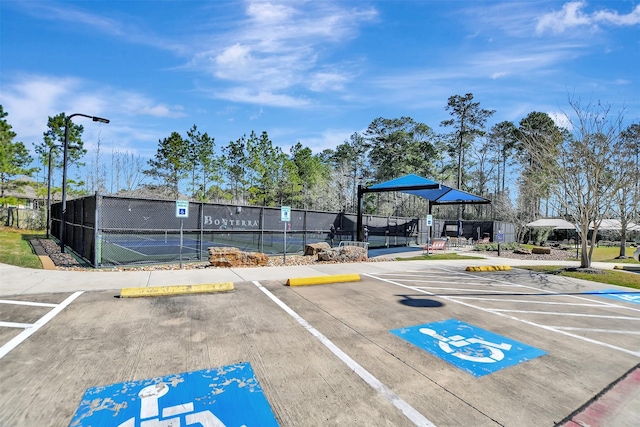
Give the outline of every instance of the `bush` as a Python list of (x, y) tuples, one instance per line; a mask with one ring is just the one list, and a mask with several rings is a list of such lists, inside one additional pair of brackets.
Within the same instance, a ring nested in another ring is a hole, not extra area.
[[(474, 248), (475, 251), (498, 251), (498, 242), (493, 242), (488, 244), (477, 244)], [(520, 248), (520, 244), (516, 242), (512, 242), (506, 243), (501, 244), (501, 250), (510, 250), (512, 251), (516, 249)]]

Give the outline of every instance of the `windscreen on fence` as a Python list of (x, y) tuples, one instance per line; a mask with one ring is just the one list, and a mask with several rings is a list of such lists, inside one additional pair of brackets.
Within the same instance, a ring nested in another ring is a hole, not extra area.
[[(189, 202), (186, 216), (178, 217), (176, 201), (139, 199), (113, 196), (92, 196), (67, 201), (67, 225), (65, 229), (65, 242), (80, 256), (96, 267), (103, 266), (136, 265), (177, 262), (181, 258), (184, 262), (208, 260), (208, 247), (235, 247), (245, 251), (254, 251), (272, 255), (283, 254), (285, 231), (287, 253), (303, 253), (305, 246), (310, 243), (325, 242), (337, 246), (341, 240), (356, 240), (356, 214), (291, 209), (289, 222), (281, 222), (281, 208), (242, 206)], [(369, 228), (370, 247), (378, 247), (408, 244), (413, 236), (414, 242), (417, 219), (367, 215), (364, 222)], [(52, 235), (59, 238), (60, 203), (52, 205)]]

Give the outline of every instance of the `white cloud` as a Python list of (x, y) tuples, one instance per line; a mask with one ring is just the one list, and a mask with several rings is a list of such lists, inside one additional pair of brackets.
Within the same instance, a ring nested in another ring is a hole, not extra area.
[(231, 101), (244, 103), (257, 104), (263, 106), (288, 107), (303, 107), (309, 105), (309, 101), (303, 98), (297, 98), (289, 95), (274, 93), (269, 91), (255, 90), (245, 87), (235, 87), (219, 91), (211, 92), (211, 95), (217, 98), (224, 99)]
[[(354, 132), (354, 130), (334, 129), (327, 129), (315, 136), (299, 138), (299, 141), (305, 146), (310, 148), (315, 153), (319, 153), (326, 149), (334, 149), (348, 139)], [(361, 129), (360, 133), (363, 133)]]
[[(197, 70), (203, 70), (221, 80), (217, 83), (233, 82), (236, 87), (225, 90), (211, 91), (224, 99), (281, 106), (299, 106), (301, 102), (298, 96), (292, 94), (296, 87), (309, 89), (313, 91), (342, 90), (352, 75), (332, 70), (340, 68), (340, 64), (321, 64), (324, 54), (328, 55), (332, 48), (355, 37), (361, 24), (372, 20), (377, 16), (376, 10), (363, 8), (344, 8), (341, 3), (325, 2), (306, 2), (302, 3), (275, 1), (270, 2), (250, 1), (246, 7), (246, 19), (240, 22), (236, 29), (220, 35), (213, 41), (209, 40), (201, 51), (194, 54), (188, 66)], [(326, 71), (331, 66), (332, 71)]]
[(565, 113), (552, 111), (553, 112), (547, 112), (547, 114), (553, 121), (558, 127), (563, 128), (571, 131), (573, 127), (570, 119)]
[(630, 26), (640, 24), (640, 5), (636, 6), (632, 11), (627, 14), (621, 14), (617, 11), (605, 10), (601, 10), (590, 14), (583, 11), (587, 4), (585, 1), (574, 1), (565, 3), (560, 11), (551, 12), (540, 17), (536, 26), (536, 32), (540, 34), (548, 30), (554, 33), (561, 33), (568, 29), (581, 26), (596, 26), (599, 24), (608, 24), (618, 26)]
[[(2, 101), (5, 111), (10, 114), (7, 118), (22, 142), (27, 143), (42, 141), (42, 135), (47, 129), (48, 118), (63, 112), (67, 114), (82, 113), (107, 118), (112, 121), (103, 133), (107, 139), (113, 137), (117, 134), (129, 141), (136, 131), (126, 126), (136, 116), (147, 116), (171, 118), (181, 117), (185, 115), (181, 106), (170, 106), (155, 101), (139, 93), (106, 88), (92, 82), (70, 77), (55, 77), (39, 75), (24, 75), (6, 83), (2, 92)], [(84, 126), (87, 140), (95, 139), (97, 130), (92, 126)], [(120, 125), (121, 132), (116, 132)], [(84, 124), (79, 119), (78, 123)]]
[(22, 7), (24, 12), (43, 20), (49, 20), (58, 22), (69, 22), (73, 24), (72, 28), (81, 27), (88, 28), (92, 32), (98, 31), (113, 37), (124, 39), (129, 43), (136, 43), (155, 47), (161, 49), (181, 53), (188, 51), (188, 45), (171, 41), (157, 33), (153, 33), (121, 20), (114, 19), (97, 14), (87, 12), (69, 2), (63, 3), (52, 1), (46, 2), (15, 2)]
[(283, 5), (273, 4), (269, 2), (251, 2), (247, 8), (247, 14), (257, 21), (272, 24), (280, 23), (291, 17), (295, 14), (295, 10), (293, 8)]
[(309, 84), (309, 88), (313, 91), (319, 92), (324, 91), (331, 90), (335, 91), (343, 89), (346, 83), (350, 80), (349, 76), (335, 72), (317, 72), (309, 77), (310, 81)]

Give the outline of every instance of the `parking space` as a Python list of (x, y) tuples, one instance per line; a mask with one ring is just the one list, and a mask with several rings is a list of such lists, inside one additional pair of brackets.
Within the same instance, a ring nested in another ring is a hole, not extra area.
[[(0, 321), (33, 324), (55, 309), (57, 313), (40, 330), (0, 358), (0, 426), (82, 425), (89, 415), (108, 414), (111, 425), (134, 426), (173, 421), (182, 426), (206, 417), (212, 425), (255, 425), (236, 415), (242, 413), (240, 398), (266, 405), (265, 426), (270, 412), (278, 425), (454, 426), (555, 425), (636, 365), (640, 358), (640, 307), (632, 301), (616, 300), (593, 293), (606, 288), (587, 282), (537, 275), (522, 271), (470, 274), (459, 268), (430, 268), (362, 276), (361, 282), (290, 288), (278, 281), (259, 281), (236, 284), (235, 292), (214, 294), (119, 300), (112, 291), (33, 295), (21, 301), (46, 305), (2, 304)], [(201, 386), (212, 403), (204, 405), (205, 396), (186, 395)], [(220, 405), (225, 396), (232, 397), (231, 403)], [(241, 396), (246, 386), (253, 394)]]
[(640, 305), (638, 299), (640, 292), (622, 288), (616, 289), (595, 283), (539, 274), (518, 270), (488, 275), (484, 273), (472, 274), (462, 271), (440, 269), (429, 274), (406, 272), (400, 275), (392, 274), (376, 276), (382, 279), (425, 295), (437, 295), (440, 299), (537, 327), (561, 336), (569, 337), (640, 357)]

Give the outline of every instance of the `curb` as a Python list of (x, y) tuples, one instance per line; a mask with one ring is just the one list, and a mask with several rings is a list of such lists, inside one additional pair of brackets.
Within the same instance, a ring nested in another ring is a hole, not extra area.
[(613, 267), (616, 270), (637, 271), (640, 271), (640, 266), (623, 266), (617, 265)]
[(49, 256), (43, 255), (45, 256), (39, 255), (39, 258), (41, 262), (43, 269), (48, 270), (57, 270), (56, 266), (55, 265)]
[(288, 278), (286, 285), (289, 286), (302, 286), (324, 284), (330, 284), (344, 282), (353, 282), (361, 280), (359, 274), (344, 274), (340, 275), (316, 276), (309, 277), (299, 278)]
[(508, 265), (503, 265), (501, 266), (470, 266), (465, 269), (466, 271), (473, 272), (479, 272), (500, 271), (508, 271), (512, 268)]
[(148, 297), (159, 296), (166, 296), (190, 294), (204, 293), (223, 292), (234, 291), (234, 284), (231, 282), (223, 282), (221, 283), (204, 284), (194, 285), (184, 285), (162, 286), (151, 287), (125, 288), (121, 290), (120, 298)]
[(56, 270), (57, 268), (40, 243), (38, 239), (30, 239), (29, 242), (33, 249), (35, 254), (38, 256), (41, 262), (43, 269), (48, 270)]

